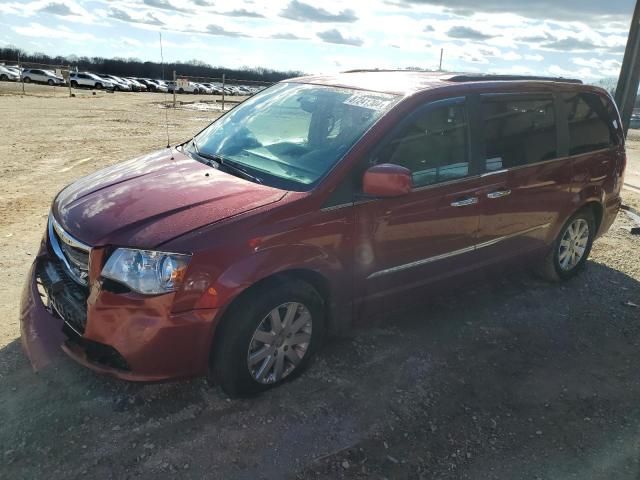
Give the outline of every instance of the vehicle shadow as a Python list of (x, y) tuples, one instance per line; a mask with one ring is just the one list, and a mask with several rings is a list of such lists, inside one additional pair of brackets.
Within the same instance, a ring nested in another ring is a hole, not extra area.
[(231, 400), (202, 378), (161, 384), (132, 384), (96, 375), (61, 355), (51, 367), (34, 375), (16, 340), (0, 351), (0, 455), (4, 455), (9, 478), (23, 477), (75, 478), (88, 471), (95, 476), (167, 478), (201, 478), (215, 472), (219, 478), (347, 477), (430, 478), (637, 478), (640, 445), (635, 435), (640, 424), (640, 384), (636, 366), (640, 361), (640, 310), (630, 304), (640, 304), (640, 282), (602, 264), (591, 262), (581, 275), (565, 284), (549, 285), (523, 272), (509, 272), (471, 284), (452, 294), (437, 297), (400, 309), (391, 304), (371, 325), (330, 341), (306, 375), (256, 398)]

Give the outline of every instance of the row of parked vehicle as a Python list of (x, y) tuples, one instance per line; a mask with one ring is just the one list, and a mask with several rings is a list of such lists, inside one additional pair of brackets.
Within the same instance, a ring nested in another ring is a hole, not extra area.
[[(175, 82), (156, 79), (136, 77), (125, 77), (87, 72), (69, 72), (69, 83), (72, 88), (87, 88), (120, 91), (174, 93), (181, 93), (227, 95), (252, 95), (265, 88), (241, 85), (223, 85), (215, 82), (209, 83), (198, 83), (182, 79)], [(60, 75), (53, 71), (44, 69), (22, 69), (17, 66), (0, 65), (0, 81), (23, 81), (27, 83), (37, 83), (62, 86), (67, 84), (66, 80)]]

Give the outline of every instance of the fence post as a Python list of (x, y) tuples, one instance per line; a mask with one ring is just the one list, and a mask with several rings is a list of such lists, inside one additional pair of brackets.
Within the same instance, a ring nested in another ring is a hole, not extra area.
[(23, 74), (23, 70), (21, 66), (21, 62), (20, 55), (18, 52), (18, 67), (20, 74), (20, 78), (22, 85), (22, 90), (23, 96), (25, 93), (24, 78)]
[(69, 97), (72, 97), (73, 95), (71, 85), (70, 75), (71, 71), (71, 67), (69, 64), (68, 69), (67, 81), (69, 92)]
[(225, 107), (225, 75), (223, 72), (222, 79), (222, 110), (224, 113)]
[(174, 69), (173, 74), (173, 107), (175, 110), (176, 106), (176, 97), (177, 83), (177, 79), (176, 72)]

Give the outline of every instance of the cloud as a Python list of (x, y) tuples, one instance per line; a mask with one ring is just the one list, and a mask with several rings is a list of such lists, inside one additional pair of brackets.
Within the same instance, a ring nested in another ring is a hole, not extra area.
[(435, 31), (435, 28), (433, 26), (429, 25), (425, 27), (424, 26), (423, 32), (431, 32)]
[(269, 38), (275, 39), (286, 40), (300, 40), (304, 39), (304, 38), (291, 33), (275, 33), (277, 34), (272, 34)]
[(628, 0), (610, 0), (606, 2), (599, 0), (564, 0), (560, 2), (556, 0), (513, 0), (509, 1), (499, 0), (484, 0), (480, 3), (476, 0), (397, 0), (395, 4), (409, 7), (417, 5), (429, 5), (442, 7), (457, 14), (468, 16), (476, 12), (489, 13), (511, 13), (530, 18), (541, 19), (553, 19), (567, 21), (589, 21), (594, 23), (601, 22), (603, 18), (628, 20), (633, 11), (633, 3)]
[(122, 10), (116, 8), (112, 8), (107, 12), (107, 16), (114, 19), (126, 22), (135, 22), (137, 21), (133, 18), (126, 12)]
[(600, 47), (590, 40), (573, 37), (570, 37), (559, 40), (555, 40), (544, 43), (540, 45), (542, 48), (559, 51), (588, 51), (602, 47)]
[(318, 32), (317, 35), (320, 39), (327, 43), (340, 44), (354, 46), (362, 46), (364, 42), (361, 38), (355, 37), (347, 37), (343, 36), (341, 32), (336, 29), (332, 29), (322, 32)]
[(343, 23), (351, 23), (359, 20), (354, 11), (350, 9), (346, 9), (334, 14), (324, 9), (315, 7), (301, 2), (297, 0), (292, 0), (284, 10), (280, 14), (281, 17), (293, 20), (307, 22), (307, 21), (316, 22)]
[(243, 9), (236, 9), (228, 12), (220, 13), (221, 15), (233, 17), (237, 17), (258, 18), (264, 18), (264, 15), (258, 12), (250, 11), (246, 9), (242, 8)]
[(496, 37), (494, 35), (486, 34), (478, 30), (474, 29), (470, 27), (460, 26), (455, 26), (448, 29), (447, 35), (452, 38), (459, 39), (475, 40), (479, 41)]
[(52, 14), (60, 16), (73, 16), (77, 14), (72, 11), (69, 6), (63, 3), (58, 3), (52, 2), (37, 10), (40, 12)]
[(206, 27), (206, 33), (219, 36), (236, 37), (247, 37), (247, 35), (239, 32), (231, 31), (227, 30), (222, 27), (218, 25), (211, 24)]
[(544, 61), (545, 57), (539, 54), (531, 54), (527, 55), (524, 55), (524, 59), (530, 61), (539, 62)]
[(184, 8), (179, 8), (175, 6), (168, 0), (143, 0), (143, 3), (148, 6), (161, 9), (173, 11), (184, 11)]
[(40, 24), (32, 22), (27, 26), (16, 26), (12, 28), (15, 32), (23, 36), (39, 38), (48, 38), (60, 40), (61, 39), (74, 43), (84, 42), (90, 40), (95, 40), (95, 38), (92, 34), (84, 32), (78, 32), (63, 26), (59, 26), (55, 28), (48, 27)]

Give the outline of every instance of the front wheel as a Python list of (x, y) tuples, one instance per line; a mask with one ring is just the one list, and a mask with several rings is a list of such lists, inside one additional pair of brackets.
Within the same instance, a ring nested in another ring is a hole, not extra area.
[(8, 80), (8, 76), (6, 74), (2, 74), (1, 76), (0, 74), (0, 80), (2, 81), (6, 81)]
[(48, 85), (53, 86), (55, 85), (55, 82), (51, 79), (50, 79), (47, 81)]
[(568, 279), (576, 275), (585, 265), (591, 250), (596, 231), (596, 223), (591, 209), (583, 209), (574, 215), (566, 222), (555, 241), (553, 247), (538, 270), (539, 275), (548, 280), (555, 282)]
[(95, 89), (101, 90), (103, 87), (104, 86), (100, 83), (96, 83), (95, 85)]
[(232, 396), (252, 395), (273, 387), (293, 378), (306, 368), (324, 336), (324, 309), (322, 299), (315, 289), (306, 283), (285, 281), (268, 287), (260, 286), (227, 313), (216, 335), (211, 357), (211, 371), (214, 381), (218, 381), (225, 392)]

